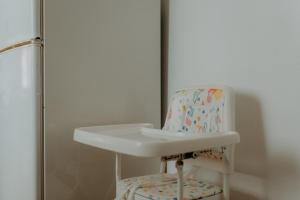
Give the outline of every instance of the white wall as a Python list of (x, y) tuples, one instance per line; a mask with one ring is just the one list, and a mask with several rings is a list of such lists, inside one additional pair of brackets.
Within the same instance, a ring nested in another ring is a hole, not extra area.
[(237, 174), (232, 179), (233, 189), (237, 191), (233, 195), (234, 199), (247, 199), (298, 200), (300, 195), (300, 138), (299, 133), (300, 111), (299, 105), (300, 91), (300, 1), (296, 0), (229, 0), (225, 1), (219, 0), (170, 0), (169, 52), (168, 81), (168, 96), (177, 89), (189, 85), (216, 83), (229, 85), (235, 88), (236, 92), (237, 129), (241, 135), (241, 143), (237, 146), (236, 161), (236, 171), (243, 173)]
[[(154, 123), (156, 127), (160, 127), (160, 0), (50, 0), (45, 2), (46, 63), (45, 67), (46, 111), (46, 200), (111, 200), (114, 196), (114, 153), (79, 144), (73, 141), (73, 130), (77, 127), (108, 124), (145, 122)], [(133, 159), (125, 159), (124, 172), (125, 176), (136, 175), (143, 173), (152, 173), (160, 167), (158, 162)]]

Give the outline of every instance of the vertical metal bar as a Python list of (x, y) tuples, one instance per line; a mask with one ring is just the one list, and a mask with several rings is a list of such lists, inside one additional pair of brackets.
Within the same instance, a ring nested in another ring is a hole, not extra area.
[(224, 160), (226, 167), (227, 171), (225, 172), (223, 172), (223, 199), (225, 200), (229, 200), (230, 198), (230, 183), (229, 185), (230, 174), (233, 173), (234, 169), (234, 155), (235, 145), (232, 145), (228, 146), (225, 152), (225, 160)]
[(163, 160), (161, 160), (160, 171), (160, 173), (167, 173), (167, 161)]
[(40, 148), (41, 154), (40, 159), (41, 159), (40, 163), (41, 167), (41, 193), (40, 191), (41, 196), (41, 200), (42, 200), (46, 199), (45, 194), (46, 194), (45, 181), (45, 97), (45, 91), (44, 86), (45, 88), (44, 80), (45, 82), (44, 75), (44, 46), (42, 43), (40, 47), (41, 52), (40, 63), (40, 82), (41, 92), (40, 107), (41, 117), (41, 129), (40, 136), (41, 138), (40, 143), (41, 147)]
[(41, 200), (45, 200), (46, 198), (46, 189), (45, 185), (46, 185), (45, 181), (46, 177), (45, 162), (46, 157), (45, 154), (45, 48), (44, 40), (45, 38), (45, 25), (44, 21), (45, 17), (44, 18), (45, 12), (45, 4), (44, 0), (40, 0), (40, 35), (42, 43), (41, 48), (41, 86), (42, 90), (41, 97), (41, 111), (42, 117), (41, 122), (42, 120), (41, 126), (42, 124), (41, 131), (42, 131), (41, 136), (41, 154), (42, 152), (41, 161), (41, 165), (42, 170), (41, 175)]
[(229, 180), (229, 174), (223, 174), (223, 198), (224, 200), (228, 200), (230, 199), (230, 195)]
[(177, 172), (178, 176), (177, 181), (177, 200), (183, 200), (183, 161), (181, 160), (177, 160), (176, 165)]
[(115, 168), (116, 184), (116, 194), (117, 196), (118, 188), (118, 183), (121, 179), (121, 154), (117, 153), (116, 153)]

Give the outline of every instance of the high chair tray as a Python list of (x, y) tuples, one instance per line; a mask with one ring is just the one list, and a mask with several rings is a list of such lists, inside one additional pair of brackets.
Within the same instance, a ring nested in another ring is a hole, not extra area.
[(179, 132), (168, 132), (158, 129), (153, 129), (151, 124), (123, 124), (119, 125), (97, 126), (77, 128), (74, 132), (74, 140), (81, 143), (103, 149), (133, 156), (148, 157), (152, 157), (172, 155), (199, 150), (212, 147), (225, 146), (239, 142), (239, 133), (232, 131), (206, 134), (186, 134)]

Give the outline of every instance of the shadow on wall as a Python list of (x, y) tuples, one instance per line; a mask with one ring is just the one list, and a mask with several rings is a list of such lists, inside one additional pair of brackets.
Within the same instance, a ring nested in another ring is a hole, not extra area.
[(234, 200), (261, 200), (261, 198), (259, 197), (252, 196), (251, 194), (247, 194), (237, 191), (231, 191), (231, 199)]
[(238, 91), (236, 93), (236, 130), (240, 133), (241, 137), (241, 143), (237, 147), (236, 161), (237, 161), (235, 166), (237, 170), (247, 174), (256, 176), (265, 179), (267, 176), (267, 160), (265, 138), (265, 133), (263, 120), (262, 111), (259, 100), (255, 96), (248, 93), (242, 93)]
[(161, 103), (161, 109), (162, 107), (161, 115), (161, 124), (163, 127), (165, 120), (167, 111), (167, 107), (168, 99), (166, 94), (169, 92), (167, 91), (168, 85), (168, 51), (169, 41), (168, 43), (169, 37), (169, 0), (161, 0), (161, 88), (161, 98), (162, 96)]
[(275, 200), (286, 199), (287, 196), (289, 196), (289, 199), (299, 199), (300, 171), (299, 172), (300, 165), (296, 162), (299, 158), (295, 152), (289, 152), (289, 156), (287, 153), (283, 153), (284, 150), (279, 148), (275, 155), (270, 157), (268, 161), (268, 170), (269, 168), (268, 175), (269, 173), (268, 180), (268, 188), (270, 199)]
[(236, 152), (236, 158), (235, 169), (239, 174), (237, 178), (233, 178), (232, 182), (233, 188), (233, 199), (253, 200), (260, 199), (266, 199), (266, 190), (267, 192), (266, 182), (268, 175), (267, 166), (268, 166), (265, 134), (262, 108), (259, 99), (255, 95), (250, 92), (248, 93), (236, 91), (236, 130), (240, 133), (241, 141), (239, 145), (237, 145)]

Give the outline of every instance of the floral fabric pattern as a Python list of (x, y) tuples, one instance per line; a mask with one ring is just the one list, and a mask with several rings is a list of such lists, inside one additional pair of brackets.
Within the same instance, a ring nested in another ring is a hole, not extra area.
[[(119, 197), (117, 200), (129, 199), (130, 194), (133, 190), (133, 185), (135, 185), (135, 191), (134, 195), (142, 197), (153, 200), (171, 200), (176, 199), (177, 195), (177, 176), (169, 174), (155, 174), (157, 175), (144, 176), (125, 179), (119, 182), (118, 186), (118, 190), (117, 194), (123, 194), (123, 199)], [(206, 197), (213, 196), (222, 192), (221, 188), (212, 184), (195, 179), (188, 178), (184, 180), (184, 200), (192, 200), (201, 199)]]
[[(167, 118), (163, 130), (169, 131), (180, 132), (184, 132), (187, 134), (202, 134), (206, 133), (219, 132), (223, 130), (223, 124), (224, 117), (223, 117), (225, 101), (225, 98), (223, 90), (214, 88), (210, 88), (208, 89), (195, 89), (183, 90), (177, 91), (173, 97), (171, 98), (171, 102), (168, 109)], [(213, 148), (200, 155), (207, 157), (218, 159), (223, 159), (223, 154), (225, 149), (224, 148)]]

